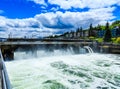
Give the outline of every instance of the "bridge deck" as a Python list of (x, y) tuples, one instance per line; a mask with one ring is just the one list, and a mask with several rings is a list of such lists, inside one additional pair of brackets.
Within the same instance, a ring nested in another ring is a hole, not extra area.
[(39, 41), (31, 42), (26, 42), (22, 41), (24, 42), (0, 42), (0, 45), (29, 45), (34, 44), (32, 45), (37, 44), (93, 44), (93, 42), (43, 42)]

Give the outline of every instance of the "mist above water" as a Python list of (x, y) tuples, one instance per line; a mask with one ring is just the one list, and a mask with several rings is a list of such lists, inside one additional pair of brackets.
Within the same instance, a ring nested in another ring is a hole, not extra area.
[(93, 53), (93, 51), (90, 47), (86, 46), (85, 47), (81, 47), (83, 48), (79, 47), (77, 49), (77, 53), (73, 47), (71, 47), (64, 49), (60, 48), (56, 49), (52, 48), (52, 50), (48, 48), (39, 49), (39, 48), (35, 50), (28, 50), (30, 51), (26, 50), (25, 51), (17, 50), (14, 54), (15, 61), (16, 60), (22, 59), (23, 60), (33, 58), (40, 58), (47, 57), (60, 56), (69, 55), (84, 54)]
[(120, 55), (104, 54), (94, 54), (96, 53), (89, 54), (91, 53), (83, 54), (75, 54), (71, 49), (66, 51), (62, 50), (55, 50), (51, 52), (47, 52), (43, 50), (38, 51), (34, 53), (32, 52), (16, 52), (15, 55), (15, 59), (14, 61), (6, 62), (6, 65), (10, 79), (13, 89), (120, 89)]

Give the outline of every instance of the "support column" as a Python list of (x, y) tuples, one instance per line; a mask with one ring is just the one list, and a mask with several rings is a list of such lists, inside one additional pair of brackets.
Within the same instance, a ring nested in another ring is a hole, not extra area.
[(5, 61), (15, 60), (14, 59), (14, 50), (10, 47), (3, 47), (5, 46), (1, 47), (2, 53), (4, 60)]

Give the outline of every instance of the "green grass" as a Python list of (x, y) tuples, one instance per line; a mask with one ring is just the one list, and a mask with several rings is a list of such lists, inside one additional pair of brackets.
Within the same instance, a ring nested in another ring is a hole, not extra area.
[(103, 43), (103, 38), (98, 38), (94, 39), (101, 43), (102, 41)]

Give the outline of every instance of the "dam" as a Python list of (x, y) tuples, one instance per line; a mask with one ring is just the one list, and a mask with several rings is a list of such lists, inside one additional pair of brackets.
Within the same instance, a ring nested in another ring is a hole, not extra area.
[(42, 48), (49, 49), (49, 51), (53, 49), (54, 48), (59, 49), (57, 48), (70, 49), (68, 48), (72, 47), (76, 53), (79, 53), (79, 47), (87, 46), (91, 47), (94, 51), (100, 53), (98, 52), (105, 53), (114, 53), (119, 54), (120, 52), (120, 44), (106, 43), (99, 43), (96, 41), (89, 40), (77, 39), (45, 39), (47, 38), (43, 39), (25, 39), (21, 38), (23, 39), (19, 38), (9, 38), (11, 39), (7, 39), (4, 41), (0, 42), (0, 47), (4, 58), (6, 59), (10, 58), (8, 59), (14, 59), (14, 51), (18, 50), (19, 49), (25, 49), (29, 50), (28, 49), (35, 52), (35, 49), (39, 49), (40, 47)]
[[(6, 47), (6, 49), (3, 49), (4, 51), (10, 49), (12, 50), (14, 54), (14, 60), (9, 61), (7, 60), (4, 62), (5, 66), (5, 71), (7, 72), (8, 76), (8, 85), (9, 87), (5, 89), (57, 89), (119, 89), (120, 87), (120, 55), (118, 54), (106, 54), (94, 53), (94, 48), (91, 48), (91, 45), (93, 45), (93, 42), (77, 42), (70, 41), (72, 42), (54, 42), (48, 41), (45, 43), (39, 42), (38, 41), (39, 45), (35, 45), (38, 43), (34, 41), (32, 45), (27, 42), (18, 42), (22, 44), (20, 45), (14, 42), (5, 42), (1, 44), (1, 47)], [(9, 56), (10, 58), (10, 55), (13, 55), (12, 52)], [(4, 55), (3, 59), (6, 58)], [(15, 44), (16, 45), (18, 46), (16, 48)], [(12, 45), (9, 44), (11, 43)], [(5, 54), (7, 53), (2, 53)]]
[(15, 39), (7, 39), (6, 41), (2, 42), (0, 42), (0, 46), (4, 59), (9, 59), (7, 58), (12, 59), (14, 59), (14, 53), (16, 50), (23, 49), (21, 50), (27, 49), (28, 51), (28, 49), (35, 52), (35, 49), (44, 48), (43, 50), (46, 49), (48, 49), (48, 51), (52, 51), (54, 47), (55, 48), (57, 49), (62, 48), (69, 49), (71, 46), (74, 50), (74, 51), (79, 53), (79, 47), (82, 46), (92, 46), (93, 44), (93, 42), (89, 40), (85, 40), (69, 39), (17, 39), (13, 38)]

